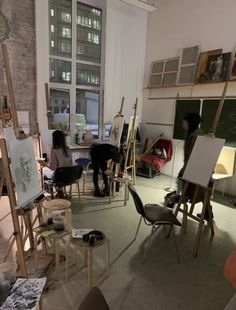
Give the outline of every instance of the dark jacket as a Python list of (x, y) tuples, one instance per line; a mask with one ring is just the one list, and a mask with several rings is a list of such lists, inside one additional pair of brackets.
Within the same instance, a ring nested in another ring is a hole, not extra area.
[(116, 151), (119, 149), (118, 148), (110, 144), (104, 143), (100, 144), (95, 144), (91, 146), (90, 155), (91, 153), (92, 162), (93, 160), (101, 162), (106, 162), (112, 158), (112, 154)]
[[(198, 135), (203, 135), (203, 133), (201, 129), (197, 129), (191, 133), (185, 140), (184, 149), (184, 165), (182, 169), (180, 171), (178, 177), (182, 177), (184, 173), (186, 167), (191, 154), (196, 140)], [(192, 202), (193, 196), (196, 189), (196, 185), (190, 183), (188, 187), (187, 193), (188, 199), (189, 197), (190, 202)], [(196, 198), (196, 203), (201, 202), (203, 202), (204, 198), (204, 194), (205, 192), (203, 188), (199, 188), (197, 197)]]
[(186, 167), (191, 154), (196, 140), (198, 135), (203, 135), (203, 131), (200, 129), (196, 129), (196, 130), (192, 132), (189, 136), (186, 137), (184, 145), (184, 165), (182, 169), (181, 169), (179, 173), (179, 177), (182, 177), (185, 169)]

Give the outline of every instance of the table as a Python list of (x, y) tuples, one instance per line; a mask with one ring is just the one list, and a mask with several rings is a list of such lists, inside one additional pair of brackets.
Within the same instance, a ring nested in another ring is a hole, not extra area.
[(101, 240), (97, 240), (95, 244), (93, 245), (89, 245), (89, 243), (83, 241), (83, 239), (77, 238), (73, 238), (71, 239), (71, 243), (75, 248), (77, 250), (81, 250), (84, 252), (85, 258), (85, 266), (88, 265), (88, 289), (92, 288), (93, 284), (93, 250), (100, 247), (105, 244), (106, 244), (106, 267), (107, 275), (109, 275), (110, 259), (110, 243), (108, 239), (106, 237), (104, 233), (103, 235), (103, 239)]

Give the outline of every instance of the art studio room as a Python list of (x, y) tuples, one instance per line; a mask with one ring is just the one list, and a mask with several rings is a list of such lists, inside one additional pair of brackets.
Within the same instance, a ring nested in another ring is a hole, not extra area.
[(0, 0), (0, 309), (5, 310), (145, 310), (236, 310), (236, 51), (235, 22), (236, 0), (16, 0)]

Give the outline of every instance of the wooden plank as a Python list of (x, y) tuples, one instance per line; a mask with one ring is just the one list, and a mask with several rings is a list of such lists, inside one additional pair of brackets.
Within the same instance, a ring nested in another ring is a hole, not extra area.
[(5, 71), (6, 75), (8, 89), (10, 105), (12, 115), (13, 119), (13, 124), (16, 135), (16, 137), (18, 137), (19, 129), (19, 125), (16, 107), (15, 98), (14, 93), (13, 84), (10, 67), (9, 57), (7, 47), (5, 44), (2, 44), (2, 50), (4, 62)]
[(10, 167), (7, 149), (6, 143), (5, 139), (0, 139), (0, 147), (2, 155), (4, 174), (6, 178), (6, 182), (8, 191), (8, 194), (10, 205), (12, 217), (14, 230), (14, 234), (16, 241), (17, 248), (17, 252), (19, 267), (20, 276), (27, 277), (27, 273), (24, 256), (24, 250), (22, 238), (20, 231), (19, 219), (17, 215), (16, 208), (16, 199), (15, 195), (13, 182)]

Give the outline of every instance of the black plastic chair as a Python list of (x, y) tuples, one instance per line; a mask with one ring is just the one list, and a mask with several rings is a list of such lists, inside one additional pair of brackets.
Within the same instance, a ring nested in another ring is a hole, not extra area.
[(178, 262), (180, 262), (179, 254), (174, 229), (174, 225), (181, 226), (181, 224), (171, 210), (165, 207), (155, 204), (147, 204), (144, 206), (141, 199), (137, 193), (134, 187), (129, 183), (128, 187), (133, 199), (137, 212), (141, 215), (140, 219), (134, 239), (136, 240), (140, 227), (143, 218), (145, 224), (152, 227), (147, 246), (144, 254), (143, 261), (144, 262), (151, 244), (151, 240), (153, 235), (159, 227), (164, 226), (164, 227), (169, 226), (173, 232), (175, 246), (177, 257)]
[(82, 175), (83, 169), (83, 167), (79, 165), (76, 166), (66, 167), (61, 167), (56, 169), (54, 175), (53, 180), (48, 184), (51, 185), (51, 188), (50, 190), (52, 194), (52, 186), (59, 187), (59, 188), (63, 188), (65, 193), (66, 193), (66, 186), (70, 186), (69, 194), (69, 198), (72, 198), (72, 186), (73, 184), (77, 184), (78, 192), (78, 196), (80, 200), (80, 190), (79, 181)]
[(78, 309), (79, 310), (109, 310), (109, 307), (100, 289), (96, 287), (93, 287), (89, 292), (82, 302)]

